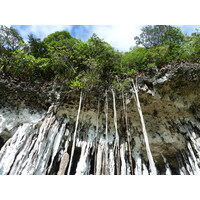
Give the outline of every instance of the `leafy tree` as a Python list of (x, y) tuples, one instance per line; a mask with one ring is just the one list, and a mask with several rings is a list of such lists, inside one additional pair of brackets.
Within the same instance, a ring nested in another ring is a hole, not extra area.
[(192, 33), (191, 36), (185, 36), (185, 38), (184, 42), (181, 46), (180, 50), (179, 51), (180, 60), (184, 62), (186, 61), (189, 62), (200, 62), (200, 34), (198, 29), (197, 28), (196, 32)]
[(195, 33), (192, 34), (191, 43), (191, 50), (192, 48), (191, 53), (191, 61), (196, 62), (200, 62), (200, 34), (198, 28)]
[(112, 81), (113, 76), (115, 73), (113, 72), (119, 72), (119, 69), (121, 65), (121, 62), (122, 54), (114, 49), (111, 45), (101, 39), (95, 34), (93, 34), (91, 38), (89, 38), (87, 42), (88, 44), (89, 50), (88, 52), (91, 58), (95, 60), (96, 64), (96, 69), (95, 69), (100, 76), (100, 79), (102, 79), (107, 87), (109, 86), (109, 85)]
[(49, 62), (48, 58), (35, 58), (34, 56), (26, 54), (23, 50), (15, 50), (14, 52), (13, 50), (11, 57), (9, 58), (13, 61), (7, 66), (6, 71), (9, 71), (12, 76), (21, 80), (26, 81), (31, 81), (38, 79), (42, 80), (43, 79), (48, 79), (48, 75), (49, 71), (47, 68)]
[(32, 55), (37, 58), (40, 57), (45, 57), (47, 52), (47, 48), (44, 42), (42, 41), (40, 40), (42, 39), (36, 38), (32, 35), (34, 34), (32, 34), (28, 36), (29, 38), (28, 42), (29, 44), (29, 54)]
[(142, 33), (138, 36), (134, 38), (136, 40), (136, 44), (138, 45), (142, 44), (145, 48), (149, 48), (154, 47), (160, 45), (169, 44), (167, 45), (178, 44), (182, 44), (182, 43), (184, 39), (184, 35), (179, 28), (167, 25), (156, 25), (152, 26), (150, 25), (142, 28)]
[(141, 47), (135, 47), (129, 52), (125, 53), (125, 54), (122, 61), (123, 65), (128, 67), (128, 71), (134, 70), (133, 73), (136, 71), (141, 70), (139, 71), (147, 69), (151, 65), (153, 60), (152, 55), (152, 54), (151, 50)]
[(82, 42), (82, 41), (72, 37), (67, 31), (59, 31), (61, 32), (56, 32), (51, 34), (45, 38), (44, 39), (43, 41), (47, 48), (47, 57), (50, 59), (49, 68), (54, 74), (53, 76), (60, 77), (65, 77), (69, 80), (71, 80), (75, 78), (77, 74), (84, 70), (85, 66), (85, 62), (86, 58), (84, 54), (82, 53), (85, 47), (84, 42)]
[(45, 38), (44, 37), (44, 42), (53, 46), (55, 43), (57, 46), (58, 42), (61, 42), (66, 41), (71, 38), (72, 38), (72, 37), (69, 32), (65, 31), (56, 31), (56, 32), (49, 35)]
[(1, 48), (3, 48), (11, 50), (15, 50), (20, 49), (20, 48), (24, 42), (22, 38), (17, 31), (17, 30), (11, 27), (9, 28), (6, 26), (1, 25), (0, 28), (0, 44)]
[(24, 44), (24, 42), (22, 38), (19, 34), (14, 28), (10, 27), (11, 28), (1, 25), (0, 28), (0, 66), (1, 64), (0, 68), (1, 70), (5, 70), (6, 66), (8, 66), (11, 61), (10, 59), (12, 52), (12, 51), (23, 48)]
[(49, 35), (43, 40), (36, 38), (32, 35), (29, 35), (28, 44), (24, 43), (20, 35), (15, 29), (2, 26), (0, 28), (0, 68), (15, 78), (26, 81), (30, 81), (39, 80), (43, 81), (50, 80), (56, 80), (65, 82), (69, 87), (74, 88), (92, 90), (96, 88), (96, 91), (103, 91), (111, 87), (117, 89), (123, 88), (126, 89), (133, 74), (139, 71), (143, 71), (151, 67), (156, 66), (160, 67), (166, 64), (180, 61), (199, 62), (200, 54), (200, 34), (198, 31), (189, 36), (184, 36), (178, 28), (170, 26), (160, 25), (143, 27), (140, 36), (135, 38), (137, 45), (143, 45), (143, 47), (139, 46), (132, 48), (129, 52), (123, 53), (116, 50), (109, 44), (95, 34), (85, 42), (72, 37), (67, 31), (58, 31)]
[[(159, 67), (163, 66), (162, 65), (174, 62), (178, 62), (181, 61), (183, 53), (183, 46), (185, 38), (183, 33), (181, 32), (179, 28), (167, 25), (156, 25), (152, 26), (146, 26), (142, 28), (142, 32), (138, 38), (138, 36), (134, 38), (136, 40), (136, 44), (139, 45), (143, 45), (147, 50), (148, 48), (151, 55), (151, 59), (154, 64)], [(144, 63), (141, 60), (140, 64)]]

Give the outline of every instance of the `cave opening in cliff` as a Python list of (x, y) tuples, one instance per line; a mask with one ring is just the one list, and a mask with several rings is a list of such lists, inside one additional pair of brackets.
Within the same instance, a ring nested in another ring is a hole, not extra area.
[(90, 161), (90, 169), (89, 173), (90, 175), (94, 175), (95, 173), (95, 153), (91, 151), (93, 150), (91, 148)]
[[(59, 159), (59, 152), (58, 152), (55, 157), (53, 161), (53, 163), (50, 171), (49, 174), (54, 175), (56, 175), (58, 173), (59, 169), (60, 162)], [(50, 159), (49, 162), (48, 167), (50, 165), (51, 161)]]
[(174, 175), (180, 175), (179, 171), (177, 170), (180, 169), (176, 166), (172, 166), (174, 165), (169, 164), (169, 166), (171, 170), (171, 174)]
[(0, 139), (0, 151), (3, 146), (4, 144), (5, 143), (3, 138), (1, 136)]
[[(79, 147), (75, 147), (74, 153), (73, 156), (71, 168), (70, 173), (70, 175), (75, 175), (76, 174), (76, 170), (78, 162), (80, 158), (81, 152), (81, 148)], [(67, 175), (67, 173), (69, 166), (68, 166), (65, 172), (65, 175)], [(71, 148), (69, 148), (69, 150), (68, 154), (71, 155)]]
[(0, 140), (0, 151), (1, 149), (5, 144), (12, 136), (11, 136), (10, 132), (5, 131), (5, 133), (4, 131), (2, 135), (1, 133)]

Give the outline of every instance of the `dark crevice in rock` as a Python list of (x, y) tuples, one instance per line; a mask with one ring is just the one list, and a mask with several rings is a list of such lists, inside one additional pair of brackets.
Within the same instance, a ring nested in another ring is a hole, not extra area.
[[(167, 169), (173, 174), (198, 174), (200, 171), (196, 166), (200, 166), (200, 106), (199, 101), (200, 87), (200, 65), (195, 65), (187, 66), (185, 63), (176, 67), (172, 66), (161, 70), (156, 69), (152, 69), (145, 73), (138, 75), (139, 92), (138, 92), (148, 135), (152, 155), (154, 159), (158, 174), (166, 174)], [(72, 140), (75, 128), (80, 93), (77, 91), (68, 91), (58, 84), (49, 84), (33, 83), (27, 84), (4, 79), (0, 79), (0, 106), (2, 117), (0, 124), (6, 118), (8, 124), (3, 124), (1, 128), (0, 143), (0, 150), (4, 146), (7, 140), (15, 135), (23, 125), (34, 126), (27, 134), (32, 134), (33, 146), (25, 146), (27, 141), (12, 141), (12, 145), (17, 147), (21, 145), (27, 149), (25, 151), (21, 148), (15, 153), (13, 162), (10, 166), (12, 169), (17, 163), (24, 167), (24, 173), (36, 174), (40, 172), (48, 174), (58, 174), (61, 163), (61, 157), (67, 153), (71, 156)], [(84, 167), (78, 172), (84, 174), (96, 174), (98, 169), (103, 175), (106, 171), (105, 167), (106, 163), (109, 167), (110, 173), (119, 174), (126, 168), (126, 174), (130, 174), (130, 155), (133, 163), (133, 174), (139, 174), (140, 172), (136, 170), (136, 166), (146, 173), (150, 171), (140, 120), (133, 95), (130, 84), (130, 88), (126, 88), (127, 124), (126, 124), (121, 91), (116, 91), (117, 125), (119, 137), (119, 147), (114, 150), (114, 141), (116, 137), (114, 121), (113, 99), (111, 91), (108, 91), (108, 141), (106, 141), (106, 125), (105, 94), (95, 95), (97, 91), (85, 92), (77, 132), (77, 141), (72, 162), (70, 174), (76, 174), (78, 164), (83, 153), (85, 157), (81, 162), (87, 165), (86, 170)], [(6, 173), (7, 160), (4, 157), (5, 152), (0, 152), (0, 173)], [(20, 152), (27, 153), (25, 161), (30, 162), (26, 170), (25, 164), (21, 162)], [(136, 159), (133, 155), (139, 151), (141, 159), (142, 166), (137, 166)], [(40, 156), (41, 165), (37, 169), (35, 166)], [(66, 169), (62, 174), (67, 174), (68, 167), (67, 162), (63, 164)], [(21, 140), (26, 137), (25, 133), (20, 132), (22, 135)], [(60, 93), (60, 98), (58, 101), (56, 93)], [(16, 174), (22, 172), (11, 169)], [(130, 145), (131, 153), (128, 149), (128, 141)], [(28, 159), (33, 154), (33, 161)], [(83, 146), (86, 141), (89, 146)], [(109, 156), (109, 162), (104, 161)], [(7, 115), (11, 116), (8, 122)], [(120, 149), (123, 144), (125, 149)], [(105, 151), (106, 147), (111, 151)], [(163, 157), (167, 160), (165, 164)], [(47, 168), (52, 164), (51, 169)], [(16, 119), (21, 119), (18, 123)], [(47, 158), (46, 162), (43, 158)], [(41, 167), (45, 167), (40, 171)]]
[[(71, 175), (75, 175), (78, 162), (80, 158), (81, 152), (81, 148), (80, 147), (76, 147), (75, 149), (73, 158), (72, 163), (70, 174)], [(71, 155), (71, 146), (70, 144), (68, 154)], [(65, 175), (67, 175), (68, 168), (67, 167)]]
[(0, 137), (0, 151), (1, 149), (5, 143), (4, 138)]

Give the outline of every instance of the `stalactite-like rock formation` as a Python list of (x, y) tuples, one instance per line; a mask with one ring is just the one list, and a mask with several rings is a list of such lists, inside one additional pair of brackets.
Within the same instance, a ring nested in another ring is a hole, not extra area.
[(0, 84), (0, 174), (55, 174), (100, 175), (106, 174), (110, 175), (119, 174), (125, 175), (172, 174), (191, 175), (200, 174), (200, 103), (199, 99), (200, 89), (200, 65), (182, 64), (177, 66), (169, 66), (160, 70), (153, 69), (137, 77), (138, 85), (134, 88), (131, 82), (128, 90), (117, 91), (113, 89), (106, 91), (100, 98), (91, 93), (66, 91), (62, 88), (49, 86), (41, 88), (36, 83), (32, 85), (24, 85), (1, 77)]
[(134, 93), (137, 107), (141, 122), (142, 130), (144, 137), (145, 144), (146, 146), (147, 155), (149, 162), (149, 163), (151, 174), (156, 175), (157, 173), (157, 172), (154, 161), (152, 155), (150, 148), (149, 143), (148, 137), (145, 124), (143, 115), (138, 95), (138, 88), (137, 83), (136, 81), (136, 86), (133, 80), (132, 82), (133, 82)]

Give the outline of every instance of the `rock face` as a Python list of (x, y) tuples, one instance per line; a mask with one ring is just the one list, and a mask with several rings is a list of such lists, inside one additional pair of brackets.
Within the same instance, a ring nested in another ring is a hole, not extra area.
[[(56, 85), (40, 85), (36, 83), (17, 83), (1, 76), (0, 86), (0, 174), (70, 174), (85, 175), (116, 174), (129, 175), (152, 174), (147, 154), (141, 121), (136, 104), (134, 92), (131, 82), (129, 89), (123, 92), (111, 90), (106, 92), (99, 97), (92, 93), (83, 92), (83, 98), (80, 100), (80, 92), (72, 92)], [(157, 174), (200, 174), (200, 78), (200, 65), (194, 64), (182, 64), (175, 66), (168, 66), (159, 70), (154, 68), (143, 74), (137, 76), (139, 98), (147, 133), (150, 148)], [(80, 115), (77, 114), (80, 106)]]

